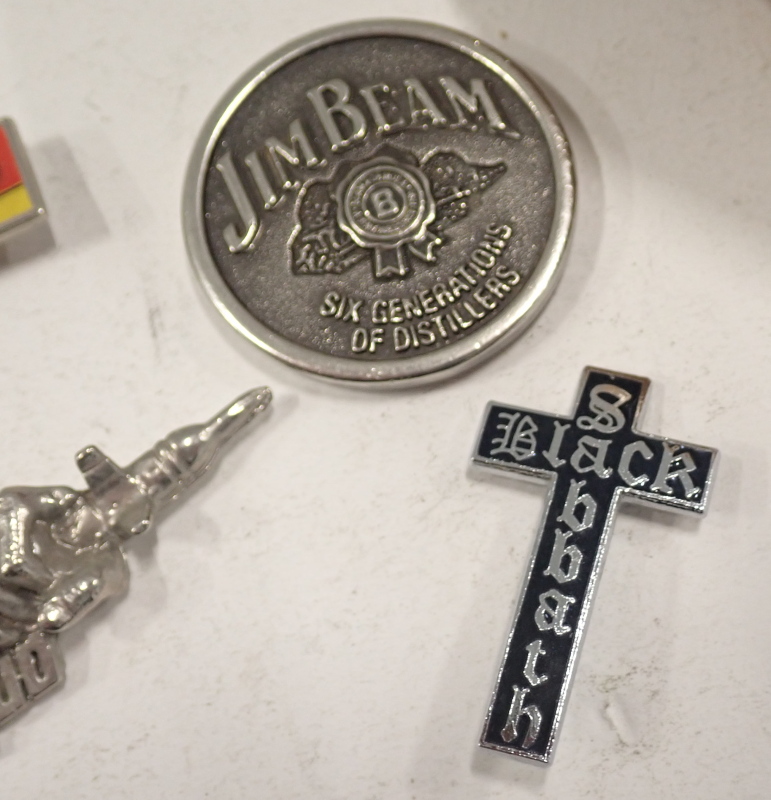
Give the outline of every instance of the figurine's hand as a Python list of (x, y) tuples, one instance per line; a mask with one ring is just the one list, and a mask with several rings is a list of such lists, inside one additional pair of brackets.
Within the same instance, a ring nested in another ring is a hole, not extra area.
[(121, 581), (125, 565), (121, 551), (104, 553), (94, 561), (86, 565), (82, 569), (61, 577), (54, 583), (49, 594), (41, 606), (37, 621), (38, 626), (47, 631), (59, 631), (81, 618), (105, 598), (124, 585)]
[(10, 586), (17, 586), (40, 594), (50, 587), (54, 577), (51, 571), (47, 569), (41, 560), (30, 552), (22, 563), (3, 563), (0, 567), (0, 583)]
[(82, 501), (82, 493), (76, 491), (68, 487), (51, 487), (42, 490), (53, 518), (58, 518), (64, 515), (77, 504)]
[(55, 632), (60, 630), (66, 626), (74, 618), (74, 613), (62, 598), (53, 598), (43, 605), (37, 620), (38, 627), (46, 631)]
[(65, 516), (77, 500), (77, 494), (65, 487), (9, 487), (0, 491), (0, 584), (11, 590), (18, 588), (42, 594), (51, 586), (54, 576), (34, 549), (32, 537), (40, 524), (50, 525), (51, 521)]

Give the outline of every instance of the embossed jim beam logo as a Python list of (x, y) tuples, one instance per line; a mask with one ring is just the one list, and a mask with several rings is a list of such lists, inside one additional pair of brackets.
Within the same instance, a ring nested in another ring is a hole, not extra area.
[(618, 504), (622, 499), (655, 504), (698, 514), (704, 513), (717, 459), (716, 450), (639, 432), (636, 426), (649, 383), (648, 379), (594, 369), (585, 369), (575, 414), (568, 418), (491, 402), (488, 406), (473, 460), (475, 464), (550, 481), (549, 498), (480, 742), (481, 746), (548, 763), (554, 748), (589, 611)]
[(463, 36), (431, 26), (387, 23), (349, 27), (319, 34), (287, 48), (261, 64), (226, 96), (207, 126), (191, 162), (185, 197), (185, 225), (189, 251), (207, 290), (227, 320), (256, 343), (287, 362), (331, 377), (378, 382), (445, 372), (515, 335), (537, 312), (553, 288), (571, 220), (572, 174), (566, 141), (554, 117), (530, 84), (502, 57)]

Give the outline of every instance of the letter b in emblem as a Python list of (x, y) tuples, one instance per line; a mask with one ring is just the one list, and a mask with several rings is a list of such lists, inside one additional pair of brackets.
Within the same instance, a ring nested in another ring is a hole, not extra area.
[(404, 205), (399, 202), (393, 188), (386, 186), (379, 186), (370, 192), (368, 207), (369, 214), (379, 220), (389, 220), (399, 215)]

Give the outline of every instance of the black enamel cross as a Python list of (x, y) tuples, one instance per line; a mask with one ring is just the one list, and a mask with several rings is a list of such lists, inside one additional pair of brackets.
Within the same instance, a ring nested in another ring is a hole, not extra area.
[(586, 368), (575, 411), (571, 418), (545, 414), (495, 403), (488, 405), (473, 463), (550, 481), (549, 498), (480, 742), (481, 746), (545, 762), (550, 761), (586, 621), (618, 503), (623, 497), (703, 514), (718, 457), (715, 450), (638, 432), (635, 428), (649, 383), (648, 379)]

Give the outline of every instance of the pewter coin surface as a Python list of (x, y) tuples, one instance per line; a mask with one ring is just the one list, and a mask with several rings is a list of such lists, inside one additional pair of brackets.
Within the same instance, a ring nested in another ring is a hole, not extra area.
[(542, 307), (554, 288), (572, 217), (574, 190), (569, 147), (553, 112), (529, 80), (502, 55), (458, 32), (419, 23), (381, 22), (342, 26), (297, 41), (255, 66), (225, 96), (208, 121), (192, 155), (185, 187), (182, 217), (188, 249), (203, 286), (223, 316), (252, 342), (284, 361), (318, 375), (374, 385), (444, 376), (503, 346), (522, 331)]

